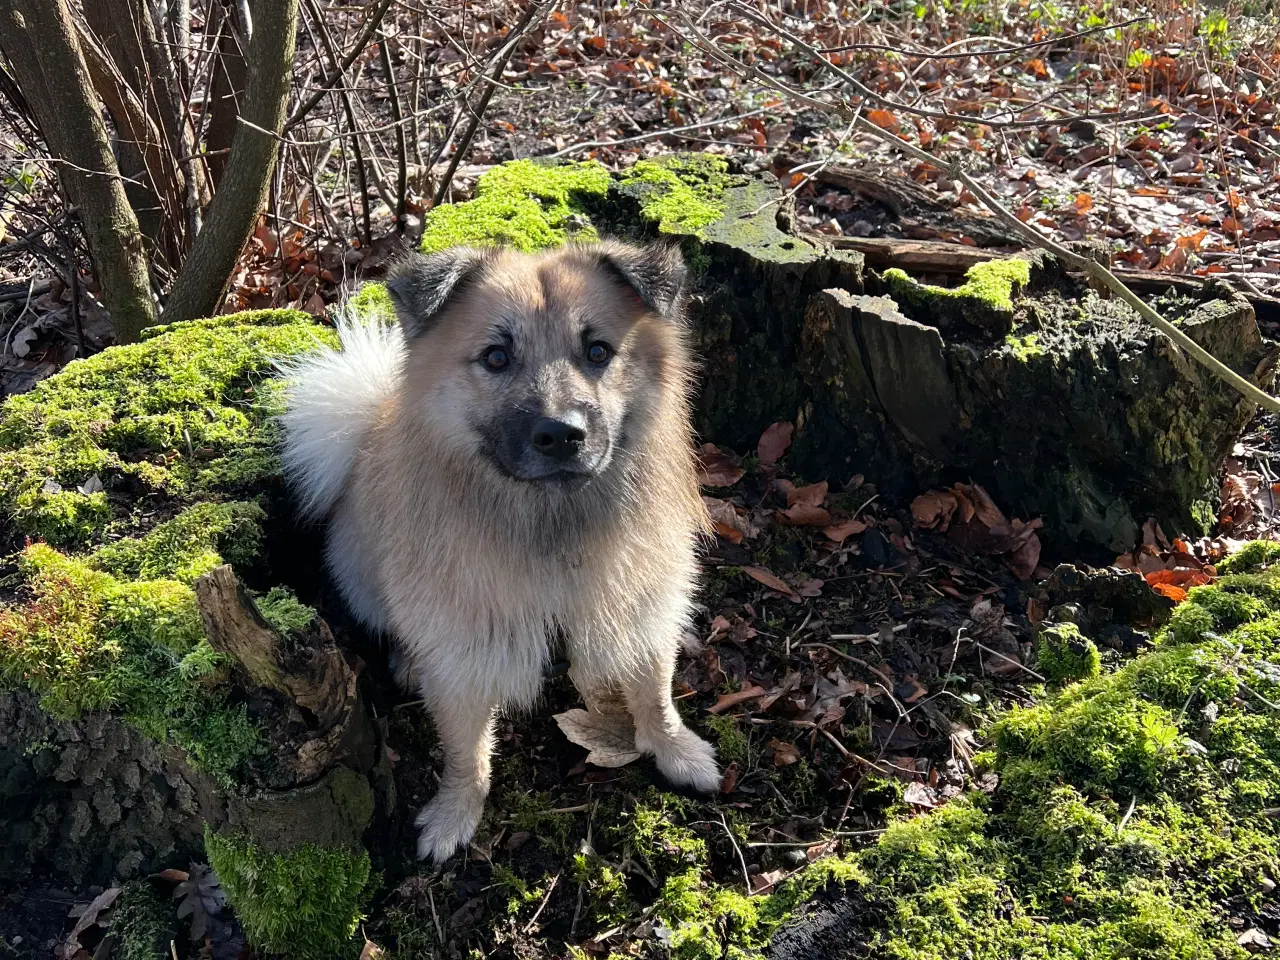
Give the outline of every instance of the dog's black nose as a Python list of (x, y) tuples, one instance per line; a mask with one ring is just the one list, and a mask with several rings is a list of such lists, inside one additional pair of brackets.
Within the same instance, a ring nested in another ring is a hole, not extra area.
[(559, 420), (548, 418), (542, 418), (534, 425), (532, 440), (533, 447), (541, 454), (557, 460), (567, 460), (577, 455), (586, 439), (586, 432), (578, 426)]

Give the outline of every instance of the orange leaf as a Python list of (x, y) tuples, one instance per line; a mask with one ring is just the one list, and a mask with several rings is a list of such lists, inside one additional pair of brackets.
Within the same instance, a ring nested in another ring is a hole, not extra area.
[(1091, 195), (1087, 193), (1080, 193), (1076, 195), (1074, 202), (1074, 208), (1079, 213), (1084, 213), (1090, 210), (1093, 206), (1093, 199)]
[(900, 125), (898, 119), (892, 112), (882, 109), (872, 109), (866, 113), (867, 118), (870, 122), (883, 129), (892, 130), (897, 130)]
[(604, 51), (606, 47), (606, 39), (601, 36), (593, 36), (583, 39), (583, 46), (590, 50), (599, 53)]
[(1032, 59), (1025, 64), (1028, 71), (1040, 79), (1049, 79), (1049, 73), (1043, 60), (1039, 59)]
[(1184, 588), (1170, 584), (1161, 583), (1153, 585), (1152, 589), (1158, 593), (1172, 600), (1177, 604), (1187, 599), (1188, 593)]
[(742, 568), (744, 573), (761, 584), (774, 591), (789, 596), (795, 596), (793, 589), (787, 584), (771, 572), (763, 568), (755, 566), (746, 566)]

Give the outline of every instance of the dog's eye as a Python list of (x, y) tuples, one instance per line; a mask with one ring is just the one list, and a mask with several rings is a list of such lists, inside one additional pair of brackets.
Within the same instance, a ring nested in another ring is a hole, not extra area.
[(488, 369), (495, 371), (499, 371), (504, 369), (509, 365), (510, 359), (506, 349), (498, 346), (494, 346), (489, 348), (483, 356), (483, 360)]
[(609, 345), (601, 341), (597, 341), (590, 344), (587, 351), (587, 358), (592, 364), (602, 365), (606, 363), (611, 359), (613, 352)]

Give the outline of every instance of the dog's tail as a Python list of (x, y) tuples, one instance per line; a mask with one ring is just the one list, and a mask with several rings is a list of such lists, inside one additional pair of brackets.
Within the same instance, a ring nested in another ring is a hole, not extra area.
[(328, 347), (280, 365), (285, 379), (286, 412), (280, 417), (284, 435), (282, 462), (284, 473), (297, 495), (301, 513), (308, 518), (320, 518), (328, 514), (339, 500), (359, 452), (383, 402), (398, 388), (406, 356), (406, 347), (401, 327), (387, 319), (364, 320), (349, 311), (339, 316), (337, 327), (342, 347), (340, 351)]

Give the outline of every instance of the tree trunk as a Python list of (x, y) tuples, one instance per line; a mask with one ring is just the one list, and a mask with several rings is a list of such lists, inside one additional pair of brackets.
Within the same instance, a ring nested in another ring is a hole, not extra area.
[(134, 212), (128, 203), (76, 35), (75, 27), (65, 0), (0, 0), (0, 47), (39, 122), (57, 166), (58, 179), (70, 202), (78, 209), (101, 290), (118, 339), (122, 342), (136, 341), (142, 328), (155, 322), (156, 312), (150, 289), (144, 241)]
[(255, 12), (255, 26), (248, 53), (249, 69), (240, 126), (235, 134), (227, 167), (203, 228), (175, 284), (163, 314), (168, 323), (217, 313), (236, 260), (252, 231), (267, 193), (278, 152), (278, 134), (284, 121), (294, 55), (298, 0), (262, 0)]
[(209, 118), (205, 136), (208, 169), (215, 188), (221, 183), (238, 123), (237, 119), (244, 94), (247, 72), (245, 53), (249, 41), (240, 30), (235, 17), (231, 16), (219, 4), (212, 7), (213, 16), (218, 17), (218, 36), (217, 55), (212, 63), (208, 104)]

